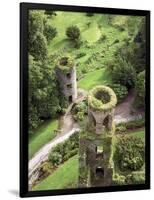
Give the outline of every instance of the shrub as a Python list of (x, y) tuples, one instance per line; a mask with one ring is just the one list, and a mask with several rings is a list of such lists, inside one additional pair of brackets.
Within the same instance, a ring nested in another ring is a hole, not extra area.
[(82, 102), (81, 102), (75, 105), (72, 112), (73, 114), (74, 119), (77, 121), (82, 121), (84, 119), (84, 115), (87, 114), (88, 110), (87, 112), (88, 106), (87, 108), (87, 103), (88, 102), (84, 101)]
[(80, 39), (80, 29), (76, 26), (71, 26), (66, 29), (66, 34), (69, 39), (72, 40), (75, 48), (79, 48), (80, 47), (82, 43)]
[(62, 163), (62, 155), (58, 152), (53, 152), (51, 151), (48, 157), (48, 160), (55, 166), (57, 166)]
[(77, 116), (75, 117), (78, 122), (78, 120), (81, 121), (84, 119), (84, 112), (79, 112), (75, 115)]
[(79, 134), (80, 133), (76, 132), (74, 134), (70, 136), (70, 138), (66, 141), (57, 145), (57, 146), (52, 149), (51, 150), (49, 154), (48, 159), (54, 166), (57, 166), (61, 164), (65, 161), (68, 160), (68, 159), (76, 154), (77, 154), (79, 146)]
[(116, 127), (116, 133), (126, 133), (126, 129), (127, 131), (126, 126), (123, 122), (123, 124), (118, 124)]
[(80, 30), (77, 26), (73, 25), (75, 26), (71, 26), (66, 29), (66, 34), (69, 39), (74, 40), (74, 41), (79, 39), (80, 37)]
[(47, 41), (45, 37), (42, 33), (38, 32), (38, 33), (35, 38), (31, 43), (31, 48), (29, 48), (30, 54), (37, 60), (45, 60), (43, 59), (47, 58)]
[(140, 184), (145, 182), (145, 172), (141, 172), (143, 171), (139, 172), (133, 172), (130, 174), (126, 176), (126, 184)]
[(143, 106), (144, 108), (145, 100), (145, 71), (141, 72), (137, 75), (137, 78), (135, 86), (136, 92), (136, 96), (135, 103), (136, 107), (141, 107)]
[(118, 103), (119, 103), (124, 99), (122, 98), (126, 97), (127, 93), (128, 95), (128, 91), (126, 87), (127, 86), (125, 86), (118, 84), (112, 84), (111, 87), (115, 93), (117, 97)]
[(136, 72), (133, 66), (130, 62), (125, 59), (118, 57), (112, 62), (111, 66), (112, 65), (109, 69), (111, 70), (112, 79), (114, 83), (123, 85), (127, 87), (129, 89), (134, 88), (136, 79)]
[(136, 120), (130, 121), (125, 123), (123, 122), (116, 125), (116, 133), (126, 133), (127, 130), (133, 130), (144, 127), (145, 126), (145, 122), (144, 119), (138, 119)]
[(119, 185), (124, 185), (125, 183), (125, 179), (127, 178), (123, 175), (120, 175), (116, 173), (113, 178), (113, 180), (114, 184)]
[(144, 119), (138, 119), (136, 120), (130, 121), (125, 124), (126, 128), (127, 129), (131, 129), (131, 130), (144, 127), (145, 126), (145, 122)]
[(116, 162), (121, 170), (137, 170), (141, 168), (143, 166), (144, 162), (144, 142), (139, 138), (138, 138), (131, 136), (127, 136), (119, 138), (118, 142), (116, 146), (115, 155), (114, 153), (114, 158), (116, 161)]
[(44, 162), (39, 166), (38, 171), (39, 174), (38, 175), (38, 180), (40, 180), (46, 177), (52, 173), (53, 167), (54, 166), (50, 166), (52, 165), (48, 162)]
[(44, 28), (44, 35), (45, 35), (48, 42), (54, 38), (55, 36), (56, 38), (57, 32), (56, 28), (55, 28), (48, 24), (46, 24)]

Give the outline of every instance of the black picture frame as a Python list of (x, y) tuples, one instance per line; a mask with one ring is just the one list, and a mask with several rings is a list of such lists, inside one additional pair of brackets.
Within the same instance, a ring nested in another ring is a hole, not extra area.
[[(150, 11), (144, 10), (121, 9), (107, 8), (93, 7), (89, 7), (66, 5), (40, 4), (34, 3), (20, 3), (20, 197), (26, 197), (47, 196), (52, 195), (75, 194), (87, 193), (106, 192), (120, 191), (137, 190), (150, 189)], [(27, 43), (28, 37), (28, 11), (31, 9), (37, 9), (37, 10), (41, 9), (61, 11), (87, 12), (98, 13), (105, 13), (112, 14), (125, 15), (146, 16), (146, 67), (147, 65), (146, 72), (146, 93), (145, 100), (146, 104), (145, 115), (146, 137), (146, 157), (145, 155), (146, 163), (146, 168), (145, 166), (146, 173), (146, 177), (145, 184), (135, 185), (130, 185), (114, 186), (94, 188), (87, 188), (65, 189), (38, 191), (28, 191), (28, 41)]]

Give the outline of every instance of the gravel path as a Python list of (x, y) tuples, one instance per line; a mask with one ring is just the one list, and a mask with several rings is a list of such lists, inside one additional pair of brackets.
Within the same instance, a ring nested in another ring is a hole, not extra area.
[(63, 124), (61, 124), (61, 133), (56, 136), (55, 138), (45, 145), (34, 155), (32, 159), (30, 159), (29, 164), (29, 179), (33, 173), (37, 168), (43, 161), (47, 160), (49, 152), (53, 147), (62, 142), (68, 139), (74, 132), (79, 131), (80, 131), (79, 127), (74, 121), (71, 115), (67, 115), (63, 121)]

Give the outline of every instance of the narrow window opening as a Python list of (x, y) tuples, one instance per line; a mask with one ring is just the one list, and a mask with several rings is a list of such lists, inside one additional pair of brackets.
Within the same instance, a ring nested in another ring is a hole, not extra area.
[(71, 89), (72, 88), (72, 84), (68, 84), (67, 87), (67, 89)]
[(104, 169), (101, 167), (97, 167), (96, 170), (96, 175), (99, 177), (104, 177)]
[(72, 96), (69, 96), (69, 103), (72, 103)]
[(71, 73), (67, 73), (66, 75), (69, 80), (71, 77)]

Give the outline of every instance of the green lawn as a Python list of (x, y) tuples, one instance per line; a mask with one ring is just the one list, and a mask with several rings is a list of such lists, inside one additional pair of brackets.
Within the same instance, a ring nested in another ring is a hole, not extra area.
[(111, 82), (111, 78), (110, 78), (109, 74), (105, 68), (91, 72), (87, 73), (84, 78), (79, 81), (78, 83), (78, 87), (81, 88), (86, 89), (84, 90), (89, 90), (93, 88), (93, 87), (97, 85), (106, 84)]
[(58, 120), (54, 119), (56, 120), (49, 120), (42, 124), (29, 139), (29, 159), (32, 158), (33, 155), (44, 145), (56, 136), (54, 132), (54, 130), (56, 130), (58, 126)]
[(33, 190), (43, 190), (60, 189), (77, 187), (78, 179), (78, 157), (77, 155), (71, 158), (58, 168), (53, 174), (49, 176), (41, 182), (34, 187)]

